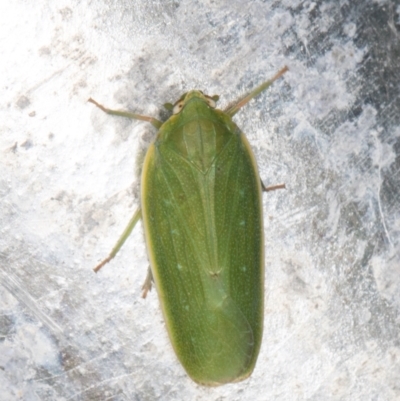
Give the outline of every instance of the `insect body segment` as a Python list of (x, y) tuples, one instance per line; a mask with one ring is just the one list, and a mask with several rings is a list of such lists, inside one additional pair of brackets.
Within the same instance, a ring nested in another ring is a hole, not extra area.
[[(187, 93), (181, 111), (161, 127), (156, 140), (147, 153), (142, 174), (142, 209), (146, 240), (150, 247), (149, 257), (162, 307), (174, 348), (190, 376), (205, 384), (216, 384), (232, 381), (244, 374), (255, 362), (261, 338), (263, 292), (263, 237), (261, 199), (261, 186), (254, 159), (241, 132), (225, 113), (213, 110), (198, 91)], [(246, 263), (252, 266), (252, 276), (242, 271), (241, 267)], [(241, 299), (244, 293), (254, 298), (244, 304)], [(239, 221), (249, 221), (247, 226), (240, 225)], [(183, 267), (177, 271), (178, 264)]]

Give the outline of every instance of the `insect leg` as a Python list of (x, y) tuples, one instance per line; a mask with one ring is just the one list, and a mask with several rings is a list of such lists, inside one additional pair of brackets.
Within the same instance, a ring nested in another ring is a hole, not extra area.
[(141, 210), (142, 209), (138, 208), (129, 222), (116, 244), (107, 258), (105, 259), (100, 263), (93, 269), (96, 273), (107, 263), (112, 259), (113, 259), (127, 239), (141, 216)]
[(161, 127), (162, 123), (162, 122), (152, 117), (146, 116), (141, 115), (127, 111), (124, 111), (114, 110), (106, 108), (91, 98), (89, 98), (88, 101), (94, 104), (103, 111), (108, 114), (113, 115), (139, 120), (150, 122), (153, 126), (157, 128), (157, 129)]
[(265, 192), (271, 191), (279, 189), (284, 189), (286, 188), (285, 184), (280, 184), (272, 186), (266, 187), (262, 181), (261, 179), (261, 183), (262, 191)]
[(288, 71), (288, 67), (286, 66), (280, 70), (274, 77), (257, 87), (247, 95), (232, 106), (228, 108), (225, 112), (231, 116), (232, 116), (237, 113), (240, 109), (252, 99), (259, 94), (265, 90), (276, 80), (280, 77), (287, 71)]
[(146, 298), (148, 292), (151, 291), (152, 287), (152, 282), (154, 282), (153, 276), (152, 273), (150, 266), (149, 265), (147, 275), (142, 287), (142, 298)]

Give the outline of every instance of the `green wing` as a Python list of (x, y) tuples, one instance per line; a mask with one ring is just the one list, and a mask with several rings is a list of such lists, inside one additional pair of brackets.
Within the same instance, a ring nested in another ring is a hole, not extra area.
[(193, 104), (195, 114), (190, 110), (172, 118), (162, 127), (156, 140), (147, 153), (142, 178), (142, 211), (149, 256), (152, 270), (170, 338), (179, 359), (190, 376), (197, 382), (208, 385), (215, 385), (244, 379), (252, 372), (258, 355), (262, 335), (264, 274), (263, 269), (263, 239), (260, 180), (252, 153), (246, 140), (228, 115)]

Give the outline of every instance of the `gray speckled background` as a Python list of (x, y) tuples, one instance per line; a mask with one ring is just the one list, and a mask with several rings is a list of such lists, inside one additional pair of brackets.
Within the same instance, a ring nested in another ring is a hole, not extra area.
[[(400, 5), (394, 1), (238, 1), (148, 1), (17, 1), (2, 1), (0, 12), (0, 399), (37, 401), (70, 400), (230, 400), (400, 400), (400, 83)], [(164, 118), (161, 105), (193, 87), (221, 96), (219, 104), (222, 108), (285, 66), (291, 70), (270, 89), (234, 117), (253, 145), (263, 181), (268, 185), (285, 182), (288, 190), (264, 194), (266, 246), (266, 287), (265, 330), (261, 352), (254, 374), (244, 382), (209, 389), (193, 384), (177, 361), (168, 340), (155, 291), (145, 300), (139, 298), (148, 263), (140, 223), (116, 259), (96, 276), (90, 269), (109, 252), (138, 204), (140, 163), (155, 131), (149, 124), (110, 117), (86, 102), (90, 95), (106, 105)]]

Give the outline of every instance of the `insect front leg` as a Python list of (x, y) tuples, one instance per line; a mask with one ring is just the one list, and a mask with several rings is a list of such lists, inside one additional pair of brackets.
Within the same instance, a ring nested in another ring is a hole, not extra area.
[(155, 118), (134, 113), (127, 111), (114, 110), (106, 108), (91, 98), (89, 98), (88, 101), (94, 104), (103, 111), (108, 114), (113, 115), (139, 120), (150, 122), (153, 126), (159, 129), (163, 123)]
[(288, 71), (288, 67), (286, 66), (280, 70), (274, 77), (267, 81), (263, 83), (257, 87), (247, 95), (235, 104), (227, 109), (225, 112), (231, 116), (235, 115), (238, 111), (252, 99), (268, 88), (272, 83), (280, 77), (286, 72)]

